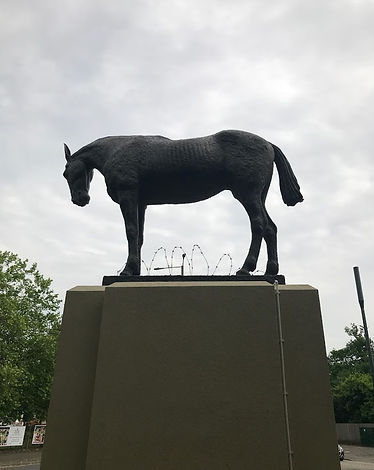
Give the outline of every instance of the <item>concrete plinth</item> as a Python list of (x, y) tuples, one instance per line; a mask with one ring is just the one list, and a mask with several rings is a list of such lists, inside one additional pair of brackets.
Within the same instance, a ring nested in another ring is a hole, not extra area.
[[(318, 291), (308, 286), (279, 286), (283, 335), (285, 382), (282, 378), (282, 362), (275, 288), (266, 282), (219, 282), (125, 283), (99, 288), (75, 288), (68, 292), (41, 470), (105, 470), (117, 467), (130, 470), (289, 470), (291, 458), (294, 470), (339, 470), (336, 439), (318, 296)], [(289, 394), (284, 401), (285, 388)]]

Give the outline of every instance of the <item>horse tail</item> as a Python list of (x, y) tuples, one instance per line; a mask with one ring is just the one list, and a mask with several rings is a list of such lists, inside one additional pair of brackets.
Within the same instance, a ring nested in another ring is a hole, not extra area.
[(285, 204), (289, 206), (293, 206), (299, 202), (303, 202), (303, 197), (300, 191), (300, 187), (291, 166), (286, 157), (283, 153), (278, 147), (271, 143), (275, 153), (275, 164), (277, 168), (279, 176), (280, 187), (282, 198)]

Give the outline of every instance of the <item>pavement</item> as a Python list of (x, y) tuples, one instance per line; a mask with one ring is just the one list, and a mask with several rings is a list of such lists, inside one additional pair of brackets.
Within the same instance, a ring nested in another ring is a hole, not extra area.
[(0, 467), (1, 469), (18, 470), (40, 470), (40, 464), (28, 464), (24, 465), (16, 465), (4, 467)]
[[(0, 469), (25, 470), (39, 470), (40, 468), (41, 451), (37, 450), (30, 451), (11, 452), (3, 451), (0, 452)], [(374, 447), (363, 447), (347, 445), (342, 444), (345, 452), (345, 459), (341, 463), (341, 470), (374, 470)]]
[(345, 459), (341, 463), (341, 470), (374, 470), (374, 447), (361, 447), (342, 444), (345, 452)]
[(35, 449), (29, 450), (23, 449), (16, 451), (10, 451), (1, 449), (0, 454), (0, 469), (8, 468), (12, 468), (18, 470), (25, 468), (28, 470), (38, 470), (41, 457), (41, 449)]

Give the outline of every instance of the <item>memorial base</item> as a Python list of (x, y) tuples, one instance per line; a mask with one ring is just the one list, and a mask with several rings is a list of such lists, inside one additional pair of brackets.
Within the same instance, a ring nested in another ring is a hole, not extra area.
[[(265, 282), (139, 282), (119, 283), (104, 287), (76, 287), (67, 293), (41, 470), (106, 470), (114, 468), (133, 470), (275, 470), (336, 470), (340, 468), (337, 455), (335, 428), (319, 303), (317, 290), (309, 286), (274, 286)], [(279, 289), (280, 310), (275, 289)], [(280, 318), (284, 342), (279, 327)]]

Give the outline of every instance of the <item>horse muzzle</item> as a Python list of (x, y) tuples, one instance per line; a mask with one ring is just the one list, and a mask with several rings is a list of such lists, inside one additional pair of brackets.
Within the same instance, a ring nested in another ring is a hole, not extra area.
[(90, 200), (90, 196), (87, 194), (81, 194), (72, 197), (72, 202), (76, 205), (83, 207), (88, 204)]

